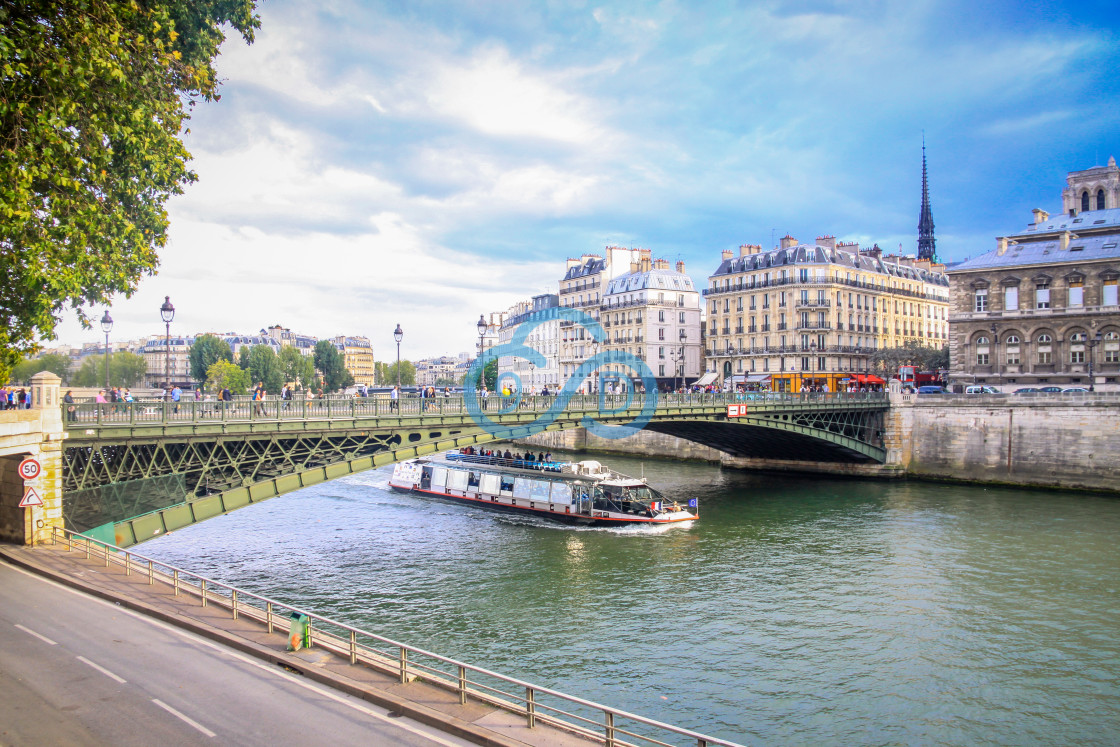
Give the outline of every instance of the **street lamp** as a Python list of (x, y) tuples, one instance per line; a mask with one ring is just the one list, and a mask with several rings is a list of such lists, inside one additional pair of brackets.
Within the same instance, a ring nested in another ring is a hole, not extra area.
[(170, 395), (170, 343), (169, 328), (175, 314), (175, 309), (169, 300), (169, 296), (165, 296), (165, 301), (160, 309), (161, 318), (165, 323), (166, 327), (165, 342), (165, 375), (164, 400), (167, 401)]
[(992, 335), (992, 360), (993, 368), (997, 374), (999, 387), (1002, 388), (1002, 368), (999, 361), (998, 354), (998, 345), (997, 328), (995, 324), (990, 325), (990, 331)]
[(534, 375), (535, 369), (535, 364), (531, 361), (529, 362), (530, 372), (530, 394), (536, 393), (533, 390)]
[(1088, 341), (1089, 353), (1089, 366), (1088, 368), (1090, 381), (1089, 384), (1089, 391), (1091, 392), (1095, 391), (1093, 371), (1093, 367), (1094, 349), (1102, 342), (1102, 333), (1098, 331), (1091, 340)]
[(394, 331), (393, 335), (397, 348), (397, 389), (400, 390), (401, 382), (400, 353), (400, 344), (403, 338), (403, 331), (399, 323), (398, 323)]
[(478, 384), (476, 388), (481, 391), (485, 384), (485, 362), (483, 361), (484, 345), (484, 337), (488, 327), (484, 314), (480, 314), (479, 320), (476, 325), (479, 337), (479, 377)]
[(113, 321), (107, 309), (100, 321), (101, 328), (105, 333), (106, 345), (105, 360), (106, 382), (106, 394), (108, 394), (108, 390), (110, 386), (109, 367), (109, 334), (113, 325)]

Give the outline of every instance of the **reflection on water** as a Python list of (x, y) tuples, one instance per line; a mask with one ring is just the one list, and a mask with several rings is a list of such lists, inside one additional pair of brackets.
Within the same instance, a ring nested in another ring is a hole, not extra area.
[(607, 529), (574, 527), (387, 491), (387, 468), (324, 484), (202, 523), (145, 544), (141, 552), (440, 653), (658, 719), (741, 741), (848, 744), (1113, 744), (1120, 733), (1120, 502), (1111, 497), (937, 485), (754, 475), (702, 465), (609, 457), (610, 467), (645, 477), (671, 498), (700, 497), (701, 518), (689, 526)]

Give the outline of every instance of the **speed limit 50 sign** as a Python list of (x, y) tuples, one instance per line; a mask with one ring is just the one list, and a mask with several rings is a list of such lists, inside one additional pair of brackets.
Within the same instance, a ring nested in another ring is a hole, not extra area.
[(37, 479), (41, 473), (41, 465), (36, 459), (29, 457), (21, 461), (18, 468), (19, 474), (21, 478), (28, 481)]

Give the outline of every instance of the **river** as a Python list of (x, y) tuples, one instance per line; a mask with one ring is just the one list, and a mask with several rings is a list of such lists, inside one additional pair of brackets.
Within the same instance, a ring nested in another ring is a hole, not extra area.
[(690, 526), (655, 529), (580, 529), (387, 491), (388, 468), (316, 486), (192, 526), (142, 545), (139, 552), (423, 648), (653, 718), (745, 743), (790, 744), (1116, 744), (1120, 734), (1120, 500), (1107, 496), (936, 484), (760, 475), (700, 464), (612, 457), (602, 459), (620, 472), (640, 474), (672, 498), (700, 497), (701, 519)]

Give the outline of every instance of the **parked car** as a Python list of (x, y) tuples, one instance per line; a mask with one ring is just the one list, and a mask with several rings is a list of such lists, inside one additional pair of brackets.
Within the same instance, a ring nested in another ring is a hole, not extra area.
[(1062, 392), (1062, 388), (1057, 386), (1046, 386), (1038, 389), (1039, 392), (1048, 393), (1058, 393)]
[(1036, 393), (1040, 391), (1037, 387), (1022, 387), (1015, 390), (1014, 393), (1015, 394)]
[(998, 388), (986, 385), (975, 385), (971, 386), (968, 386), (965, 391), (966, 394), (999, 394), (1000, 392)]
[(941, 394), (946, 393), (947, 390), (942, 386), (930, 385), (920, 385), (917, 390), (917, 394)]
[(1089, 393), (1090, 391), (1089, 389), (1082, 387), (1072, 387), (1063, 389), (1063, 393)]

